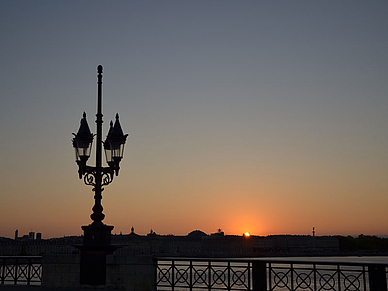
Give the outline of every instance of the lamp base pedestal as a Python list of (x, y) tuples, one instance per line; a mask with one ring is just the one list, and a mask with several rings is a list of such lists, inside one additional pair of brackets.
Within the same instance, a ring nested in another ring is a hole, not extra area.
[(106, 255), (113, 253), (119, 246), (111, 246), (111, 232), (114, 227), (101, 223), (99, 224), (93, 224), (86, 226), (82, 226), (84, 233), (83, 245), (75, 246), (77, 248), (81, 251), (80, 272), (80, 283), (87, 285), (106, 285)]

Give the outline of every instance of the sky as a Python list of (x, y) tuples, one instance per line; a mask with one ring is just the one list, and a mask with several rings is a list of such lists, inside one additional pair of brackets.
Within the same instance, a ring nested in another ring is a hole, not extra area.
[[(0, 4), (1, 47), (0, 105), (0, 236), (13, 238), (16, 228), (21, 236), (31, 231), (41, 232), (44, 238), (83, 234), (80, 226), (89, 224), (94, 201), (92, 189), (79, 180), (71, 141), (85, 110), (92, 133), (96, 133), (95, 122), (97, 95), (97, 65), (103, 65), (103, 92), (104, 138), (117, 111), (124, 132), (129, 134), (119, 176), (103, 191), (104, 223), (115, 226), (113, 233), (129, 233), (133, 225), (136, 233), (147, 234), (151, 229), (157, 233), (183, 235), (197, 229), (211, 234), (221, 229), (227, 234), (241, 234), (247, 230), (255, 235), (288, 234), (310, 235), (314, 226), (317, 235), (387, 235), (388, 208), (388, 81), (388, 1), (219, 1), (38, 1), (2, 0)], [(88, 164), (94, 166), (94, 150)]]

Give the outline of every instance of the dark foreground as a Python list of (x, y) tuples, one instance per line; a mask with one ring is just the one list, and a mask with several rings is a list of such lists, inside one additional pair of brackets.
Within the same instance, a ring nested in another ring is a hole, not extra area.
[(65, 291), (80, 291), (93, 290), (104, 291), (108, 291), (109, 289), (94, 288), (82, 289), (78, 289), (74, 288), (70, 289), (64, 288), (52, 288), (37, 286), (25, 286), (5, 285), (0, 285), (0, 291), (58, 291), (56, 290)]

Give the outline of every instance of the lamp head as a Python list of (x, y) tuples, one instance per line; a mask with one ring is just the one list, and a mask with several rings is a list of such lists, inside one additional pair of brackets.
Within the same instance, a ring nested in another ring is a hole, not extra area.
[(124, 147), (128, 134), (124, 134), (119, 121), (119, 116), (120, 115), (116, 114), (116, 118), (114, 126), (112, 120), (110, 123), (110, 128), (107, 135), (106, 139), (104, 143), (104, 148), (107, 162), (110, 167), (115, 170), (117, 176), (118, 175), (119, 169), (119, 164), (123, 156), (124, 151)]
[(80, 122), (80, 126), (78, 131), (76, 135), (73, 132), (74, 137), (72, 141), (76, 156), (76, 162), (81, 166), (85, 166), (87, 161), (88, 160), (90, 156), (93, 138), (93, 134), (90, 131), (86, 118), (86, 114), (84, 111), (83, 116), (83, 117)]

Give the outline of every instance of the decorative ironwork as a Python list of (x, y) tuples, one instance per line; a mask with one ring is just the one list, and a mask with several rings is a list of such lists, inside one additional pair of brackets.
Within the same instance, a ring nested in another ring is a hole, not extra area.
[(85, 172), (84, 178), (84, 182), (86, 185), (95, 187), (96, 183), (96, 176), (95, 172), (87, 172), (86, 174)]
[(343, 290), (360, 290), (361, 283), (360, 278), (361, 273), (357, 276), (353, 275), (348, 275), (350, 276), (345, 277), (344, 281), (344, 285), (345, 289)]
[(182, 289), (186, 288), (191, 289), (203, 289), (246, 290), (250, 290), (250, 286), (252, 286), (249, 274), (251, 269), (250, 263), (243, 264), (239, 263), (237, 264), (210, 262), (206, 265), (202, 264), (193, 264), (189, 261), (185, 262), (176, 262), (172, 261), (171, 264), (159, 263), (157, 267), (157, 286), (162, 287), (173, 286)]
[(312, 281), (310, 275), (312, 273), (306, 274), (308, 273), (298, 273), (296, 279), (296, 289), (300, 288), (301, 289), (305, 290), (306, 289), (311, 290), (311, 285)]
[(214, 270), (213, 268), (213, 285), (225, 285), (223, 286), (227, 287), (226, 278), (225, 271), (226, 273), (227, 269), (219, 270)]
[(101, 178), (102, 181), (101, 186), (106, 186), (110, 184), (113, 180), (114, 174), (113, 176), (113, 171), (108, 171), (110, 172), (103, 172)]
[(42, 257), (0, 257), (0, 279), (1, 285), (41, 285), (42, 281)]
[(312, 268), (302, 267), (294, 267), (293, 263), (289, 267), (286, 265), (269, 263), (269, 290), (278, 290), (278, 288), (285, 288), (288, 290), (335, 290), (364, 291), (367, 284), (365, 266), (343, 266), (334, 264), (331, 266), (322, 266), (317, 264), (313, 264)]
[(248, 269), (247, 269), (243, 271), (234, 271), (232, 268), (232, 282), (235, 282), (232, 285), (233, 288), (233, 285), (240, 286), (244, 286), (247, 281), (247, 277), (246, 275), (248, 271)]
[[(88, 166), (86, 170), (84, 172), (84, 183), (89, 186), (93, 186), (93, 187), (92, 191), (96, 191), (95, 190), (97, 179), (97, 173), (95, 167), (90, 167)], [(113, 181), (114, 175), (114, 170), (110, 168), (105, 168), (104, 166), (101, 171), (101, 187), (109, 185)], [(102, 187), (101, 191), (105, 190)]]
[(165, 283), (169, 283), (171, 285), (172, 283), (170, 279), (170, 269), (164, 269), (166, 268), (160, 269), (159, 267), (159, 272), (158, 277), (159, 281), (157, 282)]
[[(258, 284), (261, 291), (266, 286), (265, 290), (272, 291), (288, 290), (293, 291), (323, 291), (327, 290), (344, 291), (354, 291), (387, 290), (387, 272), (388, 264), (381, 264), (377, 265), (364, 263), (306, 262), (285, 261), (266, 259), (209, 259), (159, 258), (157, 266), (157, 275), (156, 286), (157, 290), (191, 290), (195, 289), (202, 290), (256, 290), (254, 284)], [(265, 267), (261, 273), (259, 265)]]
[(206, 270), (200, 270), (194, 269), (194, 280), (193, 284), (206, 284), (207, 278), (206, 274)]
[(288, 284), (288, 271), (287, 273), (281, 272), (276, 272), (278, 273), (274, 273), (274, 281), (275, 287), (285, 288)]
[(335, 283), (334, 274), (328, 275), (330, 274), (322, 274), (324, 275), (320, 275), (319, 280), (319, 284), (323, 290), (334, 290), (336, 285)]
[(176, 272), (176, 282), (179, 283), (188, 283), (188, 277), (187, 273), (188, 269), (177, 269)]

